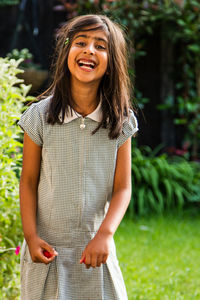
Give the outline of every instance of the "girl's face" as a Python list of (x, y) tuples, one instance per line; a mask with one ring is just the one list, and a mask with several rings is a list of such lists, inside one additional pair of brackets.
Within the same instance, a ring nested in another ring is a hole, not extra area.
[[(72, 41), (71, 47), (69, 51), (68, 60), (68, 67), (71, 74), (71, 79), (76, 83), (87, 83), (85, 84), (91, 83), (99, 85), (100, 82), (107, 69), (108, 61), (108, 39), (106, 33), (102, 30), (96, 30), (92, 31), (81, 31), (76, 34), (75, 35)], [(94, 28), (92, 27), (87, 27), (87, 29)]]

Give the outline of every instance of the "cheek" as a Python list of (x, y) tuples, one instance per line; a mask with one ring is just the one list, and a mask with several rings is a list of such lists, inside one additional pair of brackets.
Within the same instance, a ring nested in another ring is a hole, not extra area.
[(74, 73), (75, 68), (75, 64), (74, 61), (73, 61), (70, 59), (68, 59), (68, 64), (67, 65), (70, 73)]
[(68, 67), (69, 69), (73, 67), (75, 64), (76, 53), (73, 48), (72, 46), (69, 52), (67, 61)]
[(70, 60), (68, 56), (67, 65), (69, 70), (71, 71), (72, 67), (72, 63), (71, 58)]
[(106, 52), (105, 54), (103, 54), (102, 58), (104, 71), (108, 70), (107, 69), (108, 63), (108, 56)]

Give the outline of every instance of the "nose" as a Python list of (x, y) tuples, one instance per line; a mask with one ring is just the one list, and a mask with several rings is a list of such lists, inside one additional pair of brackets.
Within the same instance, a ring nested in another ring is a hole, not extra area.
[(94, 55), (95, 51), (93, 44), (88, 44), (86, 48), (84, 50), (84, 54)]

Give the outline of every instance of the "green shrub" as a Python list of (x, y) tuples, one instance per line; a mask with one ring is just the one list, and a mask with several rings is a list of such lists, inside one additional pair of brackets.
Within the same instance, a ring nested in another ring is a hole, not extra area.
[(22, 152), (22, 144), (20, 141), (20, 129), (16, 122), (20, 117), (23, 107), (23, 103), (31, 98), (26, 96), (31, 86), (25, 86), (22, 82), (24, 81), (17, 78), (17, 74), (24, 71), (19, 70), (18, 66), (21, 60), (17, 61), (13, 59), (9, 60), (8, 58), (0, 58), (0, 299), (15, 299), (19, 293), (18, 285), (19, 275), (19, 258), (15, 253), (15, 248), (22, 243), (22, 233), (19, 209), (18, 189), (19, 183), (19, 176), (21, 164)]
[(1, 0), (0, 2), (0, 6), (5, 6), (14, 5), (18, 5), (19, 4), (19, 0)]
[(200, 163), (189, 162), (184, 159), (174, 160), (169, 160), (165, 154), (157, 157), (154, 155), (150, 148), (146, 147), (141, 150), (137, 148), (134, 149), (132, 159), (132, 170), (133, 174), (132, 179), (132, 199), (129, 207), (129, 211), (131, 214), (136, 213), (143, 215), (153, 212), (162, 213), (166, 210), (174, 209), (182, 209), (192, 202), (200, 202), (200, 187), (199, 183), (200, 177)]
[(10, 59), (12, 59), (19, 60), (20, 58), (22, 59), (20, 65), (19, 63), (19, 67), (25, 70), (32, 69), (40, 70), (42, 65), (34, 63), (34, 57), (32, 53), (30, 53), (29, 49), (25, 48), (24, 48), (20, 50), (16, 49), (14, 49), (9, 53), (7, 53), (7, 57)]

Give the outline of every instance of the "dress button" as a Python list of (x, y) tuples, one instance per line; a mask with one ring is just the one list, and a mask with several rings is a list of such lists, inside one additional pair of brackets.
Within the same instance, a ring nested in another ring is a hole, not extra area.
[(80, 127), (81, 131), (82, 130), (87, 126), (85, 124), (81, 124)]
[(80, 124), (80, 129), (83, 130), (86, 126), (84, 122), (85, 120), (83, 117), (81, 121), (83, 122)]

